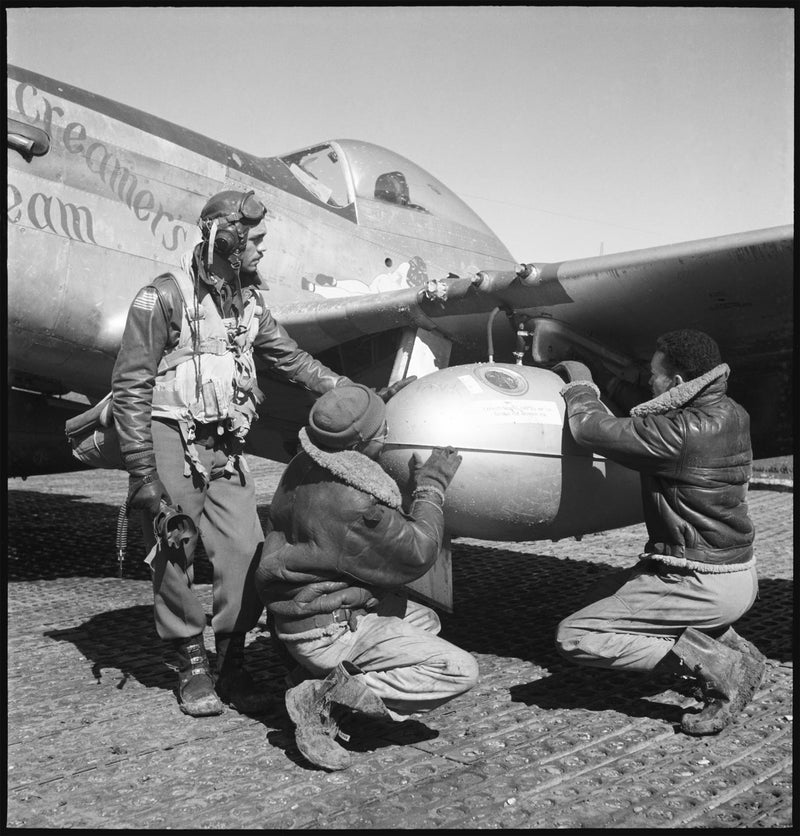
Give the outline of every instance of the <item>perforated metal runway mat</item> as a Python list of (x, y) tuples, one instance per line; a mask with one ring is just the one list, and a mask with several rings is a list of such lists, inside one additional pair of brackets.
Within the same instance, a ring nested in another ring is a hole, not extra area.
[[(476, 655), (482, 672), (477, 688), (418, 722), (362, 725), (350, 739), (353, 767), (338, 774), (311, 769), (295, 750), (291, 725), (282, 706), (284, 670), (271, 649), (265, 623), (248, 635), (247, 667), (275, 699), (275, 708), (263, 718), (250, 718), (229, 710), (219, 717), (192, 719), (180, 714), (173, 695), (174, 674), (162, 660), (162, 645), (153, 628), (151, 591), (138, 532), (130, 531), (130, 556), (120, 580), (115, 557), (116, 509), (126, 490), (122, 473), (91, 472), (8, 481), (7, 555), (8, 659), (8, 826), (31, 828), (528, 828), (605, 827), (623, 828), (790, 827), (792, 823), (792, 494), (751, 490), (750, 506), (758, 531), (760, 599), (736, 627), (770, 657), (766, 680), (739, 722), (715, 737), (689, 738), (676, 730), (682, 708), (696, 703), (661, 680), (581, 669), (558, 658), (553, 646), (555, 624), (577, 608), (590, 585), (607, 572), (630, 565), (644, 542), (642, 525), (571, 541), (510, 544), (457, 541), (454, 545), (455, 614), (442, 616), (444, 636)], [(258, 462), (259, 496), (267, 503), (281, 468)], [(210, 570), (202, 553), (196, 562), (197, 589), (210, 610)]]

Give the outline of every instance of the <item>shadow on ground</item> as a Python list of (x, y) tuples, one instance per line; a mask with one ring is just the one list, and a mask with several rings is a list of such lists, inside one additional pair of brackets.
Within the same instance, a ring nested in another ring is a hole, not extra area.
[[(510, 687), (512, 701), (546, 710), (579, 709), (598, 711), (615, 710), (632, 718), (643, 717), (678, 726), (684, 711), (682, 697), (691, 696), (688, 687), (676, 693), (676, 683), (670, 677), (603, 671), (594, 671), (572, 665), (561, 670), (555, 670), (546, 678)], [(673, 690), (672, 699), (678, 698), (681, 704), (649, 699)]]
[[(608, 574), (621, 570), (604, 563), (555, 557), (545, 554), (505, 552), (491, 548), (456, 544), (453, 549), (454, 615), (442, 614), (443, 636), (471, 652), (516, 657), (545, 667), (552, 672), (575, 667), (558, 656), (554, 643), (557, 625), (565, 617), (582, 607), (595, 583)], [(754, 642), (768, 657), (783, 662), (792, 659), (793, 623), (785, 614), (793, 611), (793, 580), (761, 578), (759, 596), (751, 610), (735, 624), (737, 631)]]
[[(604, 563), (546, 555), (547, 543), (537, 544), (544, 553), (514, 552), (455, 543), (453, 549), (455, 614), (442, 616), (443, 636), (473, 653), (516, 657), (545, 667), (554, 674), (572, 667), (557, 655), (552, 641), (560, 619), (580, 608), (596, 580), (620, 568)], [(88, 502), (81, 496), (25, 491), (9, 491), (7, 579), (11, 582), (73, 577), (117, 577), (116, 541), (117, 508), (112, 504)], [(83, 626), (83, 635), (75, 642), (93, 664), (111, 664), (134, 674), (139, 668), (118, 664), (114, 657), (124, 650), (112, 643), (112, 636), (135, 636), (142, 660), (163, 650), (152, 626), (151, 607), (135, 607), (97, 615)], [(792, 623), (784, 614), (793, 611), (793, 581), (761, 577), (759, 598), (751, 610), (737, 623), (737, 630), (758, 645), (770, 658), (783, 662), (792, 659)], [(124, 570), (124, 578), (149, 580), (149, 569), (141, 562), (144, 552), (140, 530), (132, 523), (128, 531), (128, 558)], [(211, 568), (201, 545), (195, 560), (195, 583), (211, 583)], [(253, 665), (281, 665), (266, 647), (256, 651), (267, 656), (253, 659)], [(264, 523), (269, 506), (260, 505), (259, 514)], [(161, 674), (143, 673), (161, 683)]]

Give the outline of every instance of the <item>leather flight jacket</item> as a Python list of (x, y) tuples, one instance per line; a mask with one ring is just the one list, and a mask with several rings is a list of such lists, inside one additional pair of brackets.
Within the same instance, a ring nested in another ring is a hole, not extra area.
[(672, 565), (692, 564), (712, 570), (750, 562), (753, 558), (754, 528), (747, 509), (748, 482), (753, 469), (748, 413), (726, 394), (729, 366), (722, 364), (698, 378), (686, 382), (631, 410), (631, 417), (611, 416), (595, 394), (594, 387), (576, 381), (563, 388), (570, 430), (577, 443), (640, 473), (644, 514), (648, 535), (645, 553)]
[(304, 430), (299, 434), (303, 450), (290, 462), (273, 497), (270, 512), (270, 524), (255, 577), (257, 591), (276, 622), (280, 638), (323, 633), (334, 621), (330, 614), (342, 609), (371, 611), (394, 616), (396, 602), (404, 599), (396, 594), (402, 586), (422, 576), (433, 566), (440, 552), (444, 536), (443, 497), (425, 497), (423, 487), (412, 496), (407, 513), (402, 509), (399, 492), (395, 498), (375, 487), (371, 477), (380, 470), (385, 480), (390, 480), (377, 463), (354, 451), (343, 452), (366, 466), (362, 475), (354, 467), (342, 478), (322, 463), (326, 454), (319, 455)]
[[(175, 351), (179, 343), (186, 313), (183, 295), (170, 273), (158, 277), (138, 292), (129, 310), (120, 348), (112, 374), (113, 414), (126, 467), (131, 475), (141, 476), (157, 471), (150, 426), (153, 415), (153, 393), (162, 359)], [(252, 351), (255, 358), (278, 376), (300, 385), (317, 394), (322, 394), (347, 379), (333, 371), (304, 351), (274, 319), (264, 302), (262, 293), (254, 285), (246, 285), (238, 302), (241, 309), (251, 299), (257, 307), (257, 322), (252, 341)], [(206, 297), (210, 294), (222, 316), (222, 306), (213, 282), (205, 280), (199, 245), (190, 257), (189, 268), (194, 277), (199, 305), (208, 304)]]

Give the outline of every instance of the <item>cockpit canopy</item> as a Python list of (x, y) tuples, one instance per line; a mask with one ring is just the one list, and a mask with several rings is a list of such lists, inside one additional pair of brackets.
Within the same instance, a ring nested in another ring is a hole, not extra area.
[(494, 235), (474, 211), (438, 180), (416, 164), (396, 153), (371, 143), (352, 140), (338, 140), (312, 146), (279, 158), (302, 188), (301, 192), (336, 210), (351, 207), (358, 218), (358, 208), (367, 201), (394, 207), (410, 213), (422, 213), (455, 223), (488, 236)]

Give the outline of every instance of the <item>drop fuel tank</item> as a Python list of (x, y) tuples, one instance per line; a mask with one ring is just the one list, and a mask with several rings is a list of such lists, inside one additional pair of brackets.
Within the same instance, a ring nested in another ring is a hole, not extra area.
[(565, 404), (559, 392), (565, 382), (550, 370), (518, 365), (487, 363), (449, 367), (418, 379), (401, 390), (387, 404), (388, 435), (380, 462), (404, 490), (409, 486), (409, 460), (415, 451), (425, 460), (434, 447), (450, 445), (458, 449), (464, 459), (446, 494), (445, 522), (451, 536), (503, 541), (557, 539), (639, 523), (643, 518), (638, 474), (576, 445), (565, 422)]

